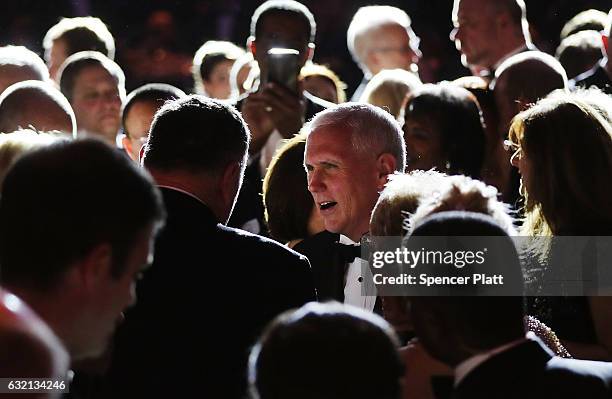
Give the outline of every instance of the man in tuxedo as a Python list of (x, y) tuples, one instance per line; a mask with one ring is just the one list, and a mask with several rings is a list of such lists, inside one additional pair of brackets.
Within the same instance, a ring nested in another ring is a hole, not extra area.
[(156, 114), (145, 149), (143, 163), (153, 176), (162, 192), (168, 215), (167, 223), (156, 242), (156, 257), (150, 272), (145, 275), (138, 288), (139, 303), (126, 317), (126, 322), (118, 333), (109, 379), (114, 397), (148, 397), (155, 396), (190, 397), (195, 395), (242, 398), (246, 385), (246, 364), (248, 349), (255, 341), (262, 328), (279, 313), (317, 299), (307, 259), (271, 240), (226, 226), (242, 181), (250, 138), (249, 132), (240, 115), (233, 107), (202, 96), (193, 95), (166, 103)]
[(496, 236), (496, 248), (501, 252), (487, 252), (484, 265), (495, 268), (504, 274), (504, 283), (509, 276), (515, 281), (512, 291), (517, 291), (515, 296), (500, 296), (482, 297), (472, 296), (475, 288), (460, 286), (448, 286), (447, 296), (423, 296), (411, 298), (411, 314), (418, 340), (431, 355), (454, 369), (453, 381), (438, 380), (433, 382), (438, 398), (452, 397), (457, 399), (472, 398), (540, 398), (544, 397), (565, 398), (587, 397), (592, 398), (609, 398), (612, 393), (612, 363), (570, 359), (557, 357), (532, 333), (525, 334), (524, 317), (524, 300), (521, 294), (522, 271), (514, 245), (503, 228), (487, 215), (453, 211), (437, 213), (417, 223), (407, 241), (414, 237), (421, 238), (431, 236)]
[[(308, 189), (311, 193), (324, 221), (326, 230), (333, 233), (340, 233), (340, 244), (356, 245), (369, 230), (370, 216), (380, 193), (387, 182), (387, 176), (397, 171), (402, 172), (405, 166), (405, 146), (401, 129), (395, 120), (385, 111), (369, 104), (346, 103), (319, 113), (311, 120), (305, 128), (308, 133), (304, 161), (307, 172)], [(334, 272), (334, 268), (329, 267), (322, 270), (314, 270), (320, 283), (316, 286), (328, 284), (327, 278), (336, 279), (343, 277), (335, 285), (341, 284), (345, 287), (339, 299), (347, 303), (373, 311), (376, 296), (362, 296), (361, 286), (365, 281), (362, 273), (359, 260), (349, 261), (348, 269), (339, 273)]]
[(390, 6), (375, 5), (360, 7), (353, 17), (347, 31), (347, 46), (354, 60), (363, 72), (364, 76), (359, 86), (352, 95), (351, 101), (359, 101), (366, 86), (373, 76), (384, 69), (404, 69), (416, 73), (418, 72), (418, 63), (422, 55), (419, 49), (419, 39), (414, 32), (411, 26), (411, 18), (401, 9)]
[(452, 12), (452, 19), (454, 28), (451, 32), (450, 37), (460, 52), (463, 65), (469, 68), (473, 74), (491, 78), (499, 65), (507, 58), (512, 55), (523, 51), (535, 49), (531, 41), (524, 0), (455, 0)]

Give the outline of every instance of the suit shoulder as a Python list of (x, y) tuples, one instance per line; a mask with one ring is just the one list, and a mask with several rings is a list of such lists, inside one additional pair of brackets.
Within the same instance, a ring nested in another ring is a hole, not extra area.
[(308, 262), (306, 257), (291, 249), (271, 239), (239, 229), (225, 226), (219, 226), (219, 232), (223, 238), (233, 242), (236, 246), (237, 251), (241, 247), (247, 250), (252, 250), (256, 251), (263, 256), (272, 256), (285, 259), (286, 260), (292, 260), (296, 262)]

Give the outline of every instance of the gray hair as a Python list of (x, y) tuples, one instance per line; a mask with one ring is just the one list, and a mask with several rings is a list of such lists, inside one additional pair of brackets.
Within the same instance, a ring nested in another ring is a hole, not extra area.
[(406, 162), (406, 152), (402, 129), (389, 113), (375, 106), (369, 104), (348, 102), (325, 110), (317, 114), (306, 124), (304, 131), (310, 133), (318, 129), (333, 127), (351, 130), (351, 145), (355, 151), (364, 154), (377, 150), (381, 153), (390, 153), (396, 160), (396, 171), (403, 172)]

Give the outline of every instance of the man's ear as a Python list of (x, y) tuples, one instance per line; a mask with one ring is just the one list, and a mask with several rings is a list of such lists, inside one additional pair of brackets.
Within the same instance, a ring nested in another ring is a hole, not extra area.
[(383, 153), (378, 157), (377, 161), (377, 168), (378, 188), (380, 192), (384, 187), (387, 182), (388, 175), (393, 174), (396, 169), (397, 163), (396, 159), (392, 154), (388, 153)]
[(247, 47), (253, 55), (255, 58), (256, 52), (256, 40), (254, 36), (249, 36), (249, 38), (247, 40)]
[(111, 272), (112, 262), (112, 249), (109, 243), (102, 243), (91, 249), (83, 258), (78, 261), (76, 266), (78, 270), (79, 281), (82, 288), (89, 292), (97, 290), (99, 286), (108, 279)]
[(132, 146), (131, 141), (128, 137), (124, 135), (121, 140), (124, 150), (126, 151), (130, 158), (132, 158), (133, 157), (132, 152)]

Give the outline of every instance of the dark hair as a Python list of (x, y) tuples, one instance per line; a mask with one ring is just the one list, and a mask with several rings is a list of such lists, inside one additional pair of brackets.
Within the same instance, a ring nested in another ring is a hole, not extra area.
[[(516, 340), (524, 335), (523, 319), (525, 312), (524, 300), (521, 295), (476, 297), (470, 287), (452, 286), (446, 296), (413, 297), (411, 301), (436, 307), (455, 327), (451, 333), (458, 335), (472, 348), (489, 349)], [(447, 237), (495, 237), (495, 250), (487, 253), (483, 266), (491, 273), (496, 271), (504, 273), (504, 287), (510, 283), (523, 285), (523, 275), (516, 248), (504, 228), (491, 216), (479, 213), (460, 211), (447, 211), (433, 214), (425, 218), (415, 226), (405, 242), (407, 248), (420, 248), (425, 243), (432, 242), (427, 238), (436, 236)], [(426, 337), (418, 337), (423, 339), (423, 343), (427, 342)]]
[(426, 84), (409, 95), (404, 112), (405, 118), (426, 119), (437, 126), (440, 136), (443, 156), (450, 166), (446, 172), (452, 174), (462, 174), (476, 178), (479, 178), (484, 158), (485, 144), (485, 134), (479, 106), (474, 96), (467, 90), (447, 82), (436, 84)]
[(574, 34), (581, 31), (593, 30), (598, 32), (603, 30), (607, 27), (608, 14), (602, 11), (594, 9), (590, 9), (578, 13), (568, 21), (565, 24), (561, 30), (560, 35), (561, 41)]
[(355, 399), (397, 399), (401, 396), (400, 379), (403, 374), (403, 367), (398, 351), (398, 341), (390, 326), (379, 316), (362, 310), (335, 303), (310, 303), (295, 311), (288, 312), (276, 318), (267, 328), (251, 353), (249, 364), (249, 378), (252, 390), (259, 399), (289, 398), (298, 399), (314, 398)]
[(160, 83), (149, 83), (151, 84), (146, 84), (132, 91), (127, 97), (122, 109), (122, 121), (123, 131), (129, 138), (130, 134), (126, 129), (126, 119), (129, 112), (133, 105), (139, 102), (147, 102), (156, 104), (160, 107), (167, 101), (172, 100), (186, 96), (186, 95), (183, 91), (176, 87), (168, 84)]
[(250, 138), (250, 133), (242, 117), (234, 107), (222, 102), (198, 95), (191, 95), (186, 97), (168, 102), (157, 112), (151, 126), (149, 138), (145, 148), (143, 164), (147, 167), (168, 170), (182, 169), (187, 171), (200, 172), (204, 171), (215, 172), (219, 171), (232, 161), (241, 161), (245, 159), (248, 149)]
[(43, 40), (43, 46), (46, 51), (50, 51), (54, 41), (58, 40), (62, 40), (66, 47), (66, 55), (68, 56), (81, 51), (97, 51), (114, 60), (115, 48), (114, 38), (104, 23), (99, 18), (91, 17), (77, 17), (75, 18), (63, 18), (47, 32)]
[(113, 259), (112, 276), (118, 278), (124, 273), (126, 260), (140, 232), (151, 223), (160, 223), (165, 218), (161, 196), (147, 173), (138, 167), (122, 153), (97, 139), (84, 139), (73, 141), (64, 140), (25, 154), (14, 164), (4, 180), (0, 205), (0, 261), (2, 281), (10, 285), (24, 286), (45, 290), (53, 289), (73, 262), (83, 258), (97, 245), (107, 243), (111, 245)]
[(306, 139), (306, 135), (296, 135), (281, 147), (271, 162), (263, 182), (263, 198), (265, 209), (265, 219), (271, 236), (281, 242), (287, 242), (296, 239), (308, 237), (308, 222), (314, 206), (314, 201), (307, 187), (307, 179), (304, 167), (304, 155)]
[(251, 36), (258, 38), (260, 34), (261, 25), (265, 17), (273, 15), (278, 15), (286, 17), (295, 17), (301, 20), (304, 26), (304, 32), (310, 44), (315, 41), (316, 27), (314, 16), (306, 6), (296, 1), (290, 0), (268, 0), (259, 6), (255, 11), (252, 17), (250, 31)]
[(83, 51), (72, 55), (65, 60), (58, 72), (58, 78), (60, 90), (69, 101), (72, 102), (73, 91), (76, 80), (81, 71), (89, 67), (100, 67), (104, 69), (116, 79), (119, 88), (120, 94), (125, 95), (124, 91), (125, 79), (124, 73), (116, 63), (101, 53), (94, 51)]
[(557, 48), (555, 52), (555, 56), (559, 61), (566, 71), (567, 76), (570, 80), (578, 75), (589, 70), (602, 58), (601, 39), (601, 33), (591, 30), (585, 30), (573, 34), (565, 38)]

